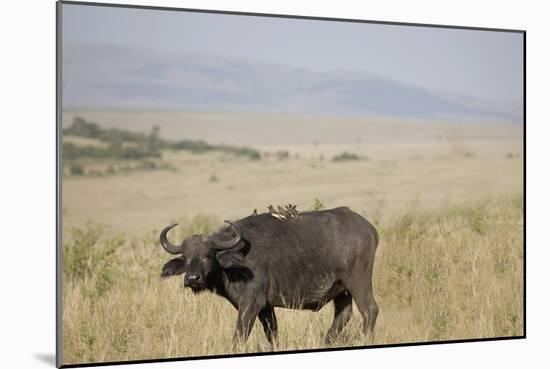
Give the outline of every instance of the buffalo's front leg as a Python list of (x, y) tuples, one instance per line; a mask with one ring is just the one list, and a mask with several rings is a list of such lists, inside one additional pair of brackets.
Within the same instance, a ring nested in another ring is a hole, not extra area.
[(267, 340), (272, 345), (277, 338), (277, 322), (275, 314), (273, 307), (264, 307), (260, 312), (258, 317), (262, 324)]
[(250, 300), (243, 303), (239, 304), (237, 324), (234, 336), (234, 342), (237, 344), (244, 344), (247, 340), (253, 327), (253, 325), (263, 305), (254, 300), (250, 301)]

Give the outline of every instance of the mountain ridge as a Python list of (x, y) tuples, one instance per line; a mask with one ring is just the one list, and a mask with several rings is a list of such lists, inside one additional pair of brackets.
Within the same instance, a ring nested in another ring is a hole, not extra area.
[(411, 85), (370, 73), (347, 71), (321, 72), (304, 68), (259, 61), (241, 60), (235, 58), (210, 54), (161, 52), (152, 52), (119, 46), (75, 43), (63, 48), (63, 107), (81, 107), (93, 108), (112, 107), (151, 109), (253, 112), (278, 112), (323, 115), (352, 116), (383, 116), (405, 118), (495, 121), (521, 123), (523, 119), (522, 105), (495, 101), (487, 101), (469, 96), (442, 93)]

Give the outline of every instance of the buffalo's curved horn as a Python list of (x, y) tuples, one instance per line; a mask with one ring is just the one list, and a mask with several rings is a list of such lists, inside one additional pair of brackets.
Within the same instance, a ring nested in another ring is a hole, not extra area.
[(227, 220), (223, 221), (231, 226), (232, 226), (236, 233), (236, 235), (233, 239), (225, 241), (220, 240), (216, 239), (214, 241), (217, 250), (229, 249), (237, 245), (241, 239), (242, 237), (242, 231), (240, 227), (237, 223)]
[(160, 237), (160, 241), (162, 246), (168, 253), (173, 254), (181, 254), (183, 251), (183, 245), (176, 246), (171, 244), (167, 239), (166, 235), (167, 235), (168, 231), (178, 225), (176, 224), (171, 224), (163, 229), (161, 232)]

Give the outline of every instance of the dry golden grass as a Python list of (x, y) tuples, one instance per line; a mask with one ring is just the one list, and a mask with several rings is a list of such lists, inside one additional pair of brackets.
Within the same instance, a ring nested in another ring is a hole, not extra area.
[(299, 209), (306, 209), (315, 198), (320, 198), (327, 207), (350, 206), (372, 218), (380, 218), (398, 215), (406, 205), (413, 201), (424, 209), (436, 209), (442, 202), (461, 203), (472, 203), (491, 195), (521, 192), (522, 184), (521, 174), (522, 162), (519, 158), (508, 159), (504, 151), (498, 154), (466, 156), (449, 154), (420, 158), (408, 157), (397, 159), (356, 161), (335, 163), (328, 158), (324, 160), (299, 158), (280, 161), (274, 158), (257, 161), (221, 157), (215, 154), (164, 153), (162, 161), (177, 170), (139, 171), (107, 177), (66, 178), (63, 182), (64, 237), (72, 227), (81, 227), (89, 218), (109, 225), (115, 230), (135, 235), (141, 234), (153, 228), (159, 229), (176, 217), (190, 218), (198, 214), (216, 214), (225, 219), (242, 217), (251, 213), (254, 208), (264, 211), (269, 203), (297, 203)]
[[(471, 207), (445, 206), (430, 213), (416, 209), (413, 203), (402, 215), (379, 225), (381, 241), (375, 264), (374, 284), (380, 312), (374, 340), (367, 341), (361, 335), (361, 321), (357, 312), (334, 345), (341, 346), (512, 336), (523, 335), (523, 290), (522, 197), (489, 199)], [(66, 264), (83, 259), (90, 270), (79, 277), (66, 270), (63, 289), (63, 363), (76, 363), (211, 355), (272, 350), (292, 350), (324, 347), (323, 338), (331, 323), (333, 307), (329, 304), (318, 313), (281, 309), (276, 309), (280, 328), (279, 341), (275, 347), (269, 346), (258, 323), (246, 345), (234, 349), (231, 341), (237, 313), (224, 299), (206, 293), (196, 296), (182, 288), (182, 279), (177, 277), (164, 281), (159, 278), (160, 266), (170, 258), (159, 249), (154, 232), (139, 240), (108, 236), (109, 232), (90, 226), (88, 230), (75, 236), (66, 249), (80, 247), (75, 242), (86, 249), (79, 259), (67, 253)], [(197, 217), (179, 237), (198, 231), (205, 231), (217, 225), (216, 217)]]
[[(317, 119), (303, 117), (186, 113), (77, 112), (85, 118), (110, 126), (135, 127), (149, 132), (152, 122), (161, 124), (161, 132), (171, 138), (200, 138), (216, 144), (216, 137), (227, 137), (226, 143), (247, 145), (255, 137), (261, 151), (290, 150), (290, 159), (280, 161), (274, 156), (257, 161), (221, 156), (215, 153), (195, 155), (182, 152), (164, 152), (161, 160), (175, 170), (138, 171), (99, 177), (63, 177), (63, 207), (64, 273), (62, 294), (63, 364), (75, 363), (196, 356), (272, 350), (292, 350), (324, 347), (323, 338), (332, 322), (332, 304), (315, 313), (276, 308), (280, 328), (278, 345), (270, 347), (257, 323), (247, 344), (234, 348), (231, 341), (237, 313), (225, 300), (207, 293), (196, 296), (182, 288), (181, 277), (160, 281), (160, 268), (170, 257), (158, 246), (158, 229), (175, 220), (184, 225), (174, 230), (174, 238), (215, 230), (226, 219), (236, 219), (250, 214), (254, 208), (263, 212), (268, 204), (298, 203), (298, 210), (306, 210), (317, 197), (328, 207), (348, 206), (377, 224), (381, 240), (375, 262), (374, 287), (380, 311), (374, 340), (366, 341), (361, 335), (361, 320), (356, 312), (334, 345), (345, 346), (523, 335), (523, 201), (521, 127), (508, 125), (462, 125), (427, 122), (402, 122)], [(346, 151), (366, 156), (369, 160), (332, 163), (332, 156)], [(67, 121), (74, 112), (63, 115)], [(316, 145), (304, 139), (319, 140)], [(109, 225), (106, 229), (93, 224)]]

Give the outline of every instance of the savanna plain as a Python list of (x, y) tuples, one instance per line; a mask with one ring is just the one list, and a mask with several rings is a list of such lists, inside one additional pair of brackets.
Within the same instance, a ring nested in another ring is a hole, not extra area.
[(217, 230), (226, 218), (234, 220), (266, 210), (268, 205), (296, 204), (300, 211), (347, 206), (375, 224), (380, 235), (374, 270), (374, 291), (380, 310), (374, 336), (365, 338), (361, 334), (362, 320), (356, 312), (333, 346), (359, 346), (523, 335), (523, 127), (517, 124), (346, 118), (325, 118), (279, 114), (68, 110), (63, 113), (62, 248), (63, 260), (62, 315), (63, 364), (69, 364), (324, 348), (324, 337), (333, 319), (333, 304), (328, 304), (318, 312), (276, 309), (279, 326), (279, 340), (271, 347), (257, 322), (247, 343), (233, 347), (232, 339), (237, 311), (222, 298), (206, 293), (195, 295), (184, 289), (182, 277), (160, 280), (161, 266), (171, 258), (158, 243), (159, 230), (173, 221), (180, 225), (170, 234), (175, 243), (189, 235)]

